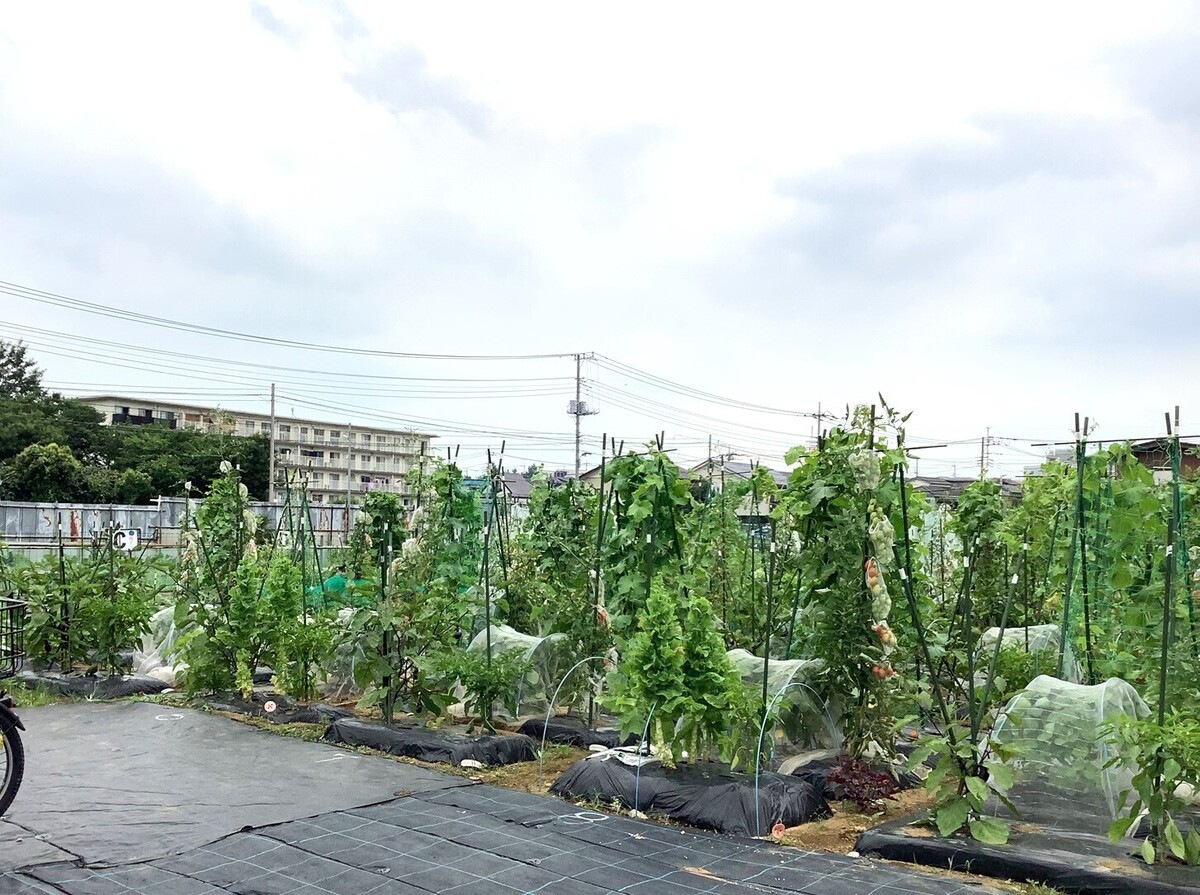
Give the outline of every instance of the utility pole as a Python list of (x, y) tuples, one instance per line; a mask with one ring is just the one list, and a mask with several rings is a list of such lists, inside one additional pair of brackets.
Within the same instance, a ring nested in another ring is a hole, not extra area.
[(981, 438), (980, 461), (980, 477), (981, 479), (985, 476), (986, 456), (986, 437)]
[(275, 384), (272, 382), (270, 390), (270, 428), (269, 451), (269, 473), (267, 499), (268, 503), (274, 503), (275, 487), (275, 468), (276, 458), (275, 454), (276, 406)]
[(581, 416), (595, 415), (598, 411), (589, 410), (585, 402), (581, 401), (581, 389), (582, 377), (581, 366), (583, 355), (578, 353), (574, 355), (575, 361), (575, 400), (570, 402), (568, 406), (568, 414), (574, 416), (575, 422), (575, 470), (574, 477), (578, 480), (581, 470)]

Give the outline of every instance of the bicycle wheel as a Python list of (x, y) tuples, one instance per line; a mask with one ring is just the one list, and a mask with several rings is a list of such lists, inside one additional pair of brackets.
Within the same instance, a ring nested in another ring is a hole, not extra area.
[(6, 725), (0, 720), (0, 739), (3, 743), (3, 747), (0, 751), (0, 816), (6, 812), (17, 793), (22, 781), (24, 768), (24, 752), (18, 729), (13, 725)]

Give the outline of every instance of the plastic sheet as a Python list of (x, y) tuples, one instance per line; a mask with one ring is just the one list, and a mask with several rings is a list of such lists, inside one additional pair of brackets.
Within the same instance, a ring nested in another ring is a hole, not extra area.
[(538, 744), (529, 737), (520, 735), (468, 737), (451, 732), (414, 726), (389, 725), (349, 718), (337, 720), (327, 728), (324, 737), (328, 742), (370, 747), (391, 754), (434, 763), (447, 763), (457, 767), (466, 759), (474, 760), (486, 766), (499, 766), (537, 759)]
[(540, 744), (544, 732), (546, 742), (586, 749), (594, 745), (612, 748), (622, 745), (635, 745), (639, 737), (631, 734), (623, 743), (618, 731), (610, 729), (593, 730), (574, 718), (554, 718), (547, 723), (544, 718), (526, 720), (518, 729), (518, 733), (532, 738)]
[(105, 677), (86, 674), (62, 674), (54, 672), (36, 672), (24, 670), (14, 678), (28, 688), (46, 691), (65, 696), (73, 696), (91, 700), (117, 699), (135, 695), (149, 695), (163, 692), (169, 686), (161, 679), (144, 675), (116, 675)]
[(755, 783), (753, 775), (732, 773), (722, 765), (706, 763), (667, 768), (656, 762), (645, 763), (639, 772), (604, 752), (581, 760), (569, 768), (552, 786), (550, 792), (563, 798), (595, 800), (607, 805), (616, 802), (627, 808), (662, 816), (703, 829), (746, 836), (767, 835), (776, 823), (791, 826), (829, 815), (829, 808), (818, 788), (811, 783), (798, 778), (768, 773), (759, 777), (757, 812), (755, 805)]
[(328, 724), (341, 718), (353, 717), (353, 713), (340, 707), (319, 703), (308, 705), (299, 705), (285, 695), (268, 692), (255, 692), (249, 700), (244, 700), (237, 694), (227, 694), (204, 703), (210, 709), (260, 718), (279, 724), (293, 723)]
[(0, 875), (0, 892), (26, 895), (26, 890), (5, 888), (5, 882), (30, 883), (35, 893), (158, 895), (169, 892), (208, 895), (243, 893), (362, 895), (369, 892), (408, 895), (451, 892), (455, 895), (603, 895), (616, 891), (631, 895), (731, 895), (742, 893), (825, 895), (999, 895), (993, 889), (967, 881), (876, 862), (678, 829), (587, 810), (558, 800), (486, 786), (475, 786), (435, 793), (423, 793), (363, 808), (329, 812), (267, 828), (244, 831), (175, 856), (149, 862), (94, 869), (65, 863), (37, 867), (20, 875)]
[(913, 817), (890, 822), (862, 833), (854, 847), (861, 854), (944, 869), (957, 869), (995, 878), (1046, 883), (1058, 891), (1094, 895), (1128, 895), (1200, 892), (1200, 869), (1160, 864), (1150, 867), (1132, 854), (1137, 845), (1128, 841), (1110, 843), (1106, 836), (1058, 831), (1023, 823), (1011, 830), (1008, 844), (997, 846), (984, 845), (966, 836), (939, 837), (929, 826), (913, 825)]
[(160, 679), (169, 688), (175, 688), (182, 671), (187, 666), (178, 666), (171, 661), (170, 657), (179, 633), (174, 621), (175, 607), (169, 606), (154, 613), (150, 620), (150, 633), (143, 635), (140, 649), (133, 653), (133, 666), (135, 673)]
[[(5, 819), (88, 863), (146, 860), (192, 848), (252, 825), (268, 825), (344, 808), (377, 803), (398, 793), (464, 785), (465, 780), (424, 768), (266, 732), (238, 722), (196, 710), (138, 702), (77, 703), (21, 708), (28, 762), (22, 788)], [(0, 871), (10, 866), (7, 840), (0, 838)]]
[[(776, 704), (780, 722), (778, 730), (782, 744), (791, 749), (836, 748), (841, 745), (841, 734), (833, 720), (835, 714), (819, 698), (812, 682), (825, 666), (821, 659), (805, 659), (787, 660), (771, 659), (767, 666), (767, 697)], [(726, 655), (749, 691), (756, 695), (762, 693), (764, 659), (743, 649), (732, 649)]]

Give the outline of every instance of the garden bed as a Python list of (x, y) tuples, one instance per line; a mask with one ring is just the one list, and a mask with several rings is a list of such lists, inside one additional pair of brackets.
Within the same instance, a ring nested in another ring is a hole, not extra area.
[(202, 702), (203, 707), (215, 711), (258, 718), (278, 724), (328, 724), (339, 719), (353, 717), (353, 713), (347, 709), (323, 703), (303, 704), (297, 703), (284, 695), (269, 691), (255, 691), (249, 699), (244, 699), (238, 694), (220, 694)]
[(625, 763), (615, 752), (592, 755), (571, 766), (550, 788), (550, 793), (571, 800), (618, 806), (696, 827), (735, 835), (756, 836), (769, 834), (778, 823), (786, 827), (829, 815), (829, 808), (817, 786), (798, 778), (770, 773), (760, 775), (756, 791), (754, 775), (733, 773), (726, 766), (714, 763), (685, 764), (670, 769), (657, 762), (646, 762), (640, 769)]
[(141, 675), (121, 675), (101, 676), (79, 672), (65, 674), (51, 671), (36, 672), (24, 669), (16, 675), (14, 680), (29, 689), (53, 693), (57, 695), (95, 700), (117, 699), (135, 695), (154, 695), (168, 689), (167, 684), (157, 678)]
[(333, 722), (325, 731), (324, 738), (327, 742), (367, 747), (393, 755), (416, 759), (424, 762), (450, 764), (456, 767), (469, 760), (486, 767), (492, 767), (537, 760), (537, 743), (530, 737), (516, 734), (470, 737), (450, 731), (431, 729), (414, 725), (390, 725), (353, 718), (342, 718)]
[(1041, 882), (1063, 892), (1100, 895), (1200, 892), (1200, 870), (1173, 863), (1159, 863), (1149, 867), (1135, 853), (1137, 849), (1130, 841), (1110, 842), (1105, 836), (1058, 830), (1027, 823), (1012, 824), (1008, 843), (988, 846), (961, 834), (941, 838), (918, 817), (911, 816), (886, 822), (866, 831), (858, 839), (855, 847), (859, 854), (921, 865), (963, 871), (1002, 879)]

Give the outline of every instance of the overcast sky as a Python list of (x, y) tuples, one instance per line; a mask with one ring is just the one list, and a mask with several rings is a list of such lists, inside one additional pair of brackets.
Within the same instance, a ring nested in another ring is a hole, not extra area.
[[(636, 443), (663, 429), (682, 460), (704, 457), (710, 433), (722, 450), (777, 463), (783, 446), (815, 432), (813, 414), (883, 397), (907, 413), (913, 440), (966, 442), (925, 456), (921, 472), (971, 474), (985, 434), (993, 473), (1015, 474), (1045, 451), (1030, 442), (1068, 438), (1076, 410), (1099, 421), (1099, 438), (1158, 434), (1164, 409), (1182, 404), (1185, 435), (1200, 431), (1195, 341), (1200, 309), (1200, 6), (1191, 3), (919, 4), (417, 4), (267, 1), (246, 3), (4, 3), (0, 21), (0, 280), (110, 307), (306, 343), (408, 353), (525, 355), (591, 352), (694, 389), (797, 414), (761, 413), (654, 386), (605, 360), (584, 363), (588, 467), (604, 431)], [(397, 418), (444, 435), (470, 465), (507, 436), (511, 462), (571, 466), (571, 358), (481, 362), (330, 354), (195, 335), (56, 308), (0, 292), (0, 338), (25, 338), (54, 386), (78, 392), (146, 392), (263, 411), (266, 382), (279, 382), (280, 411), (340, 420)], [(269, 370), (145, 353), (145, 349), (292, 368)]]

